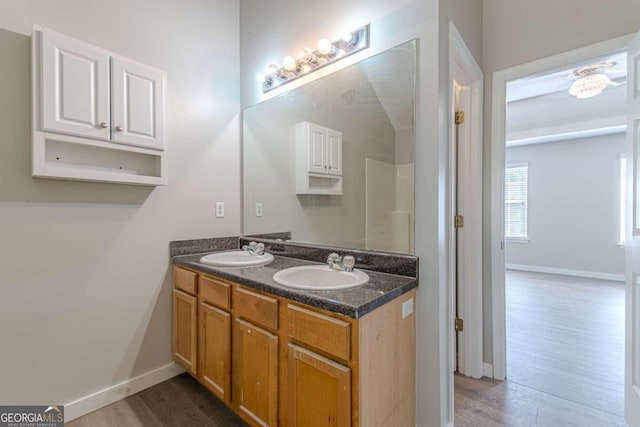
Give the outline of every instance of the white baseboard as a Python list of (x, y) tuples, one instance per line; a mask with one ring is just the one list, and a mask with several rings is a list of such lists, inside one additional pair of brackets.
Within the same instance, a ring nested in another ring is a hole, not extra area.
[(514, 270), (536, 272), (581, 277), (625, 282), (625, 278), (624, 274), (618, 274), (598, 272), (586, 271), (548, 267), (516, 264), (506, 264), (504, 268)]
[(491, 378), (493, 378), (493, 365), (488, 363), (484, 363), (483, 366), (483, 373), (484, 377)]
[(171, 378), (185, 372), (183, 368), (174, 363), (166, 365), (130, 379), (65, 404), (64, 407), (65, 423), (82, 416), (148, 388)]

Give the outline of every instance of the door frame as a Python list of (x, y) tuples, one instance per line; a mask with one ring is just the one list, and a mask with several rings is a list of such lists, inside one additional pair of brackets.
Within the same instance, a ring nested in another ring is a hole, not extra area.
[[(459, 315), (464, 321), (465, 332), (460, 335), (462, 353), (460, 371), (466, 375), (478, 378), (483, 377), (483, 332), (482, 277), (482, 153), (484, 76), (480, 67), (475, 60), (453, 22), (449, 22), (449, 106), (448, 195), (448, 208), (450, 219), (447, 233), (448, 249), (447, 283), (448, 287), (448, 320), (450, 383), (450, 398), (453, 403), (453, 374), (456, 364), (456, 340), (454, 323), (456, 315), (455, 287), (456, 281), (456, 259), (458, 255), (457, 241), (453, 218), (457, 209), (464, 213), (466, 226), (469, 233), (464, 237), (470, 243), (461, 247), (463, 261), (457, 266), (461, 277), (479, 277), (478, 281), (465, 281), (458, 285), (458, 299)], [(457, 166), (455, 110), (456, 105), (455, 83), (468, 89), (466, 103), (469, 109), (465, 113), (465, 119), (469, 125), (460, 143), (469, 149), (465, 154), (466, 166), (458, 175)], [(462, 198), (458, 207), (458, 193), (456, 189), (456, 182)], [(480, 184), (480, 192), (474, 187)]]
[(493, 378), (504, 381), (507, 375), (506, 364), (506, 328), (504, 226), (504, 184), (506, 137), (506, 91), (508, 82), (540, 73), (558, 71), (578, 62), (624, 50), (636, 34), (632, 34), (587, 46), (498, 71), (493, 73), (491, 135), (491, 279), (493, 362)]

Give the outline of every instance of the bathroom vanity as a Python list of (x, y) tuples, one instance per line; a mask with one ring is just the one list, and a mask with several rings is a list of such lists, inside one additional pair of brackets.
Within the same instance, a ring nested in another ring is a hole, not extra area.
[(265, 266), (245, 268), (213, 267), (199, 262), (203, 254), (173, 257), (173, 359), (252, 426), (415, 426), (415, 298), (417, 278), (369, 271), (370, 282), (362, 287), (332, 291), (313, 291), (293, 289), (278, 285), (272, 278), (275, 273), (287, 268), (319, 263), (276, 255), (273, 262)]
[[(243, 232), (253, 237), (171, 242), (173, 270), (173, 359), (252, 426), (387, 426), (392, 427), (415, 426), (415, 300), (417, 281), (417, 258), (412, 255), (414, 247), (414, 141), (416, 46), (415, 39), (243, 110)], [(238, 250), (247, 248), (249, 256)], [(235, 252), (210, 254), (222, 250)]]

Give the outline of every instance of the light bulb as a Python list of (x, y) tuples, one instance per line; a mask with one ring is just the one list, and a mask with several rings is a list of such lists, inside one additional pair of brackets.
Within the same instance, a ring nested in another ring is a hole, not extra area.
[(308, 64), (303, 64), (301, 68), (301, 72), (304, 73), (308, 73), (311, 69), (310, 65)]
[(295, 59), (291, 56), (286, 56), (283, 60), (283, 64), (284, 68), (290, 71), (293, 71), (297, 69), (297, 64)]
[(307, 48), (303, 48), (301, 58), (303, 62), (310, 63), (315, 63), (317, 62), (317, 58), (316, 56), (311, 49)]
[(329, 39), (325, 38), (323, 38), (319, 40), (317, 45), (317, 49), (321, 54), (325, 55), (330, 54), (333, 48), (333, 46)]
[(341, 37), (342, 39), (343, 40), (348, 43), (352, 43), (354, 39), (354, 36), (352, 32), (345, 31), (342, 35)]
[(275, 64), (270, 64), (268, 68), (268, 71), (269, 75), (275, 75), (278, 73), (279, 67)]

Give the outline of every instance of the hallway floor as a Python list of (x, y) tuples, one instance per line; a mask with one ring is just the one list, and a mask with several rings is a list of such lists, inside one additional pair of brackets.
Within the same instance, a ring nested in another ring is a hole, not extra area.
[(507, 270), (507, 363), (508, 381), (476, 380), (456, 376), (456, 426), (524, 425), (559, 426), (623, 426), (624, 394), (624, 285), (619, 282)]

